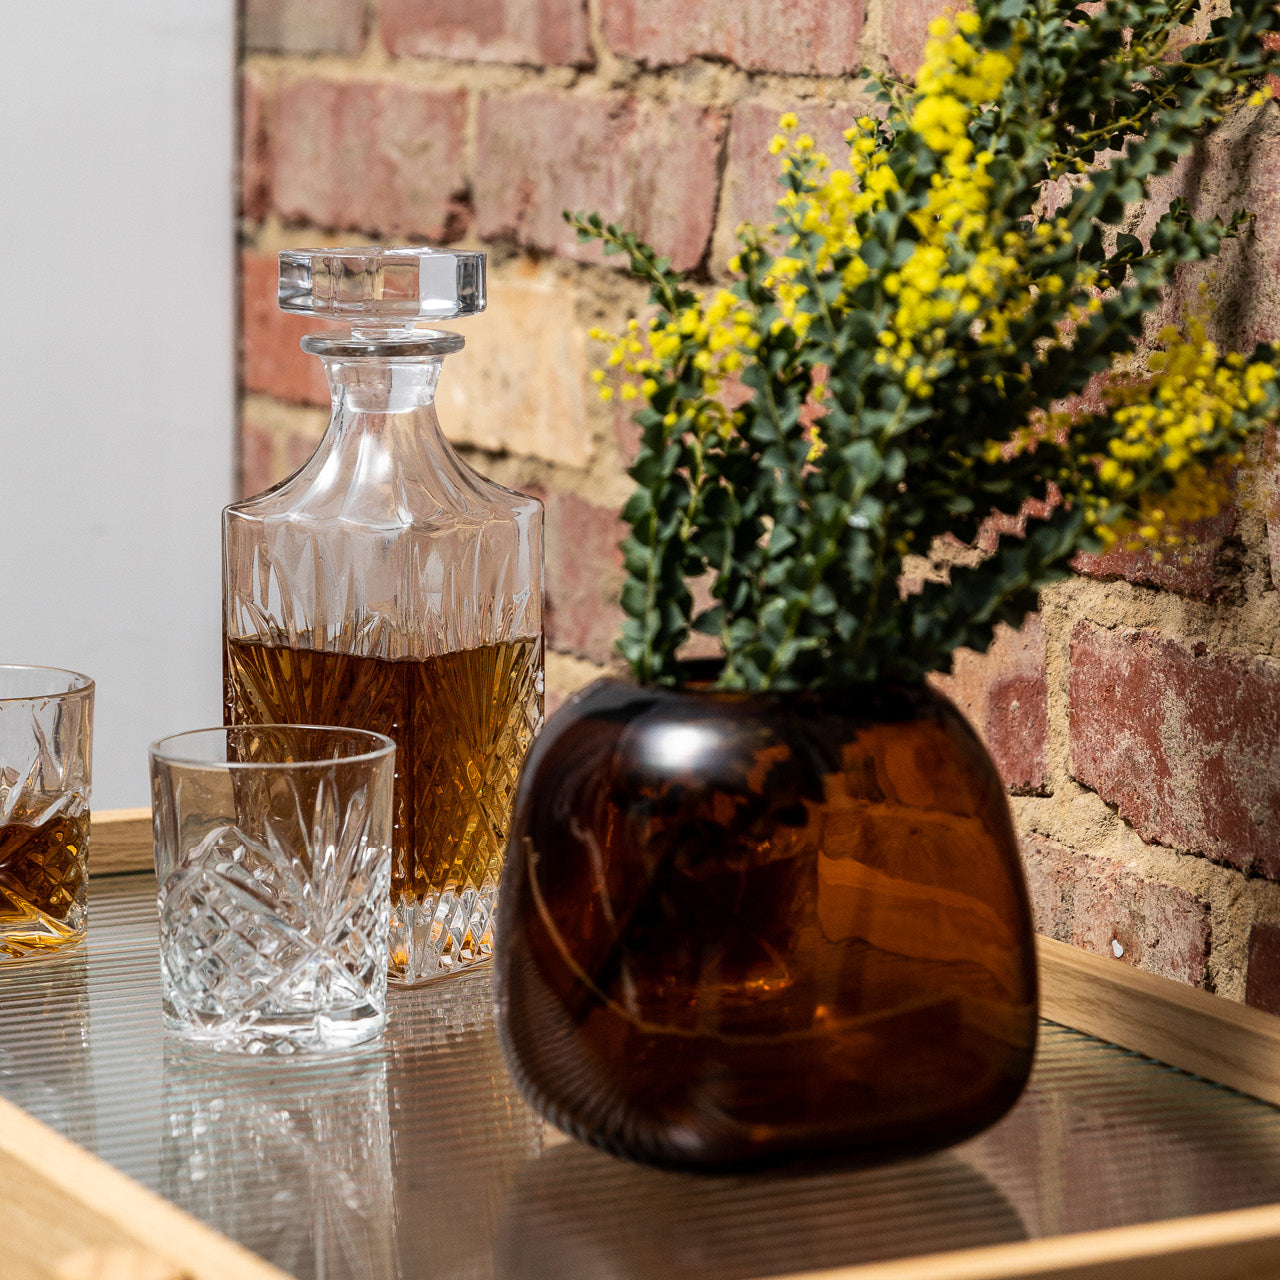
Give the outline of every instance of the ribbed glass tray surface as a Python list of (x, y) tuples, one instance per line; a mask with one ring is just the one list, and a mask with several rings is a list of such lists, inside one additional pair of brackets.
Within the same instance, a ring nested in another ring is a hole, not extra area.
[(482, 971), (394, 995), (389, 1030), (380, 1048), (337, 1060), (228, 1060), (167, 1043), (160, 1024), (153, 881), (128, 875), (92, 884), (88, 939), (74, 954), (0, 966), (0, 1094), (301, 1280), (561, 1280), (571, 1278), (744, 1280), (1280, 1201), (1280, 1111), (1067, 1029), (1045, 1024), (1032, 1086), (1011, 1114), (989, 1132), (950, 1151), (877, 1169), (714, 1177), (658, 1171), (621, 1162), (548, 1131), (521, 1102), (503, 1067), (491, 1018), (489, 976)]

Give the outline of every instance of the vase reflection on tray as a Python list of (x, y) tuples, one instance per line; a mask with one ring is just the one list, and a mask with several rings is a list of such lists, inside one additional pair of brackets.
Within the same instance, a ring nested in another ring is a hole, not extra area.
[(739, 1280), (744, 1276), (816, 1274), (896, 1258), (909, 1252), (989, 1246), (1025, 1240), (1029, 1233), (1002, 1185), (957, 1153), (943, 1153), (888, 1170), (790, 1171), (746, 1178), (709, 1176), (693, 1179), (611, 1160), (576, 1143), (565, 1143), (522, 1171), (506, 1200), (495, 1245), (495, 1280), (562, 1280), (566, 1277), (607, 1277), (611, 1280), (645, 1280), (659, 1273), (667, 1280)]
[(951, 703), (925, 686), (851, 694), (754, 696), (646, 688), (607, 678), (570, 701), (536, 742), (518, 797), (496, 966), (500, 1026), (509, 1067), (534, 1106), (561, 1128), (617, 1154), (664, 1164), (717, 1169), (823, 1155), (866, 1162), (946, 1145), (982, 1129), (1013, 1105), (1029, 1073), (1037, 1035), (1033, 929), (1007, 801), (987, 752)]

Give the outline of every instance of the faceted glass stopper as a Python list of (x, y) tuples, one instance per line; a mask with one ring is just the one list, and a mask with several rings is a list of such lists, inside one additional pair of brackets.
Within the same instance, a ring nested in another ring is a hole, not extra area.
[(484, 253), (416, 247), (367, 247), (287, 250), (279, 253), (279, 305), (283, 311), (320, 316), (345, 321), (357, 331), (410, 330), (418, 321), (434, 321), (478, 314), (485, 308), (485, 257)]

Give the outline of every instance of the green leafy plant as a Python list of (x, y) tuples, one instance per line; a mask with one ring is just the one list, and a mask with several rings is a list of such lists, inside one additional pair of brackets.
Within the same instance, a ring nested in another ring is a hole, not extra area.
[[(693, 631), (717, 636), (724, 656), (721, 688), (835, 688), (881, 679), (913, 680), (947, 665), (956, 646), (985, 649), (998, 622), (1019, 623), (1079, 550), (1174, 541), (1183, 522), (1212, 513), (1226, 496), (1220, 471), (1280, 409), (1275, 350), (1220, 354), (1198, 323), (1162, 334), (1143, 381), (1111, 379), (1096, 412), (1064, 410), (1109, 371), (1130, 370), (1143, 347), (1144, 322), (1180, 264), (1213, 257), (1246, 220), (1197, 219), (1180, 199), (1161, 214), (1147, 243), (1119, 229), (1131, 207), (1234, 106), (1266, 68), (1263, 34), (1280, 28), (1272, 0), (1240, 0), (1198, 40), (1190, 38), (1196, 4), (1114, 0), (1089, 13), (1055, 0), (978, 0), (975, 10), (936, 24), (915, 84), (879, 82), (883, 118), (862, 117), (847, 131), (848, 164), (835, 167), (786, 115), (771, 149), (780, 156), (782, 189), (771, 224), (741, 226), (726, 288), (704, 294), (636, 237), (589, 214), (567, 215), (583, 239), (598, 239), (651, 285), (652, 319), (610, 339), (623, 397), (637, 401), (641, 438), (625, 520), (622, 654), (640, 682), (679, 684), (679, 655)], [(946, 542), (973, 547), (984, 531), (996, 546), (910, 591), (903, 569)]]

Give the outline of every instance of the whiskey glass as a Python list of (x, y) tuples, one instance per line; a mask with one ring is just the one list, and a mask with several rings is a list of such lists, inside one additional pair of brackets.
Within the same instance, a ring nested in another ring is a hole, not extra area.
[(0, 665), (0, 959), (14, 959), (56, 950), (79, 942), (86, 926), (87, 860), (89, 841), (94, 680), (80, 673), (42, 666)]

